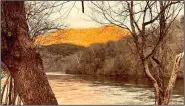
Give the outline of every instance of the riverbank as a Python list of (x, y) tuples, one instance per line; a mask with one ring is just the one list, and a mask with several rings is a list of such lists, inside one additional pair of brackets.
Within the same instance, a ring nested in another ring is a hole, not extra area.
[[(41, 55), (43, 62), (44, 68), (46, 72), (61, 72), (69, 74), (74, 74), (95, 75), (116, 76), (138, 76), (142, 77), (146, 75), (143, 71), (141, 63), (137, 55), (137, 54), (132, 53), (129, 46), (125, 46), (130, 38), (127, 39), (123, 39), (119, 41), (115, 42), (109, 42), (106, 44), (95, 44), (91, 46), (88, 48), (80, 48), (80, 50), (76, 49), (75, 51), (71, 52), (70, 53), (70, 48), (68, 48), (69, 53), (64, 53), (65, 55), (62, 54), (62, 51), (58, 53), (57, 49), (63, 49), (61, 48), (57, 48), (54, 52), (52, 49), (48, 49), (40, 50), (39, 52)], [(163, 55), (166, 59), (164, 63), (163, 64), (165, 67), (165, 77), (168, 78), (170, 77), (173, 66), (175, 55), (176, 54), (182, 50), (183, 50), (182, 46), (180, 46), (182, 42), (179, 41), (177, 45), (181, 47), (178, 51), (175, 51), (176, 48), (171, 47), (170, 49), (174, 49), (174, 52), (173, 50), (165, 53), (168, 55)], [(183, 72), (184, 69), (184, 61), (183, 59), (180, 65), (180, 69), (182, 72), (181, 74), (180, 72), (178, 78), (184, 78)], [(149, 67), (153, 70), (154, 70), (155, 67)], [(54, 48), (54, 46), (51, 47)], [(66, 50), (63, 51), (66, 52)]]

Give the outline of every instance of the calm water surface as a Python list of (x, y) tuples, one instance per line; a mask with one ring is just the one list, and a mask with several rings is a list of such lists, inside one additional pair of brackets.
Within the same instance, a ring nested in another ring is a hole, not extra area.
[[(154, 91), (152, 88), (152, 86), (148, 80), (148, 79), (144, 78), (126, 77), (109, 77), (81, 75), (74, 75), (58, 73), (47, 73), (50, 84), (57, 99), (59, 104), (121, 104), (128, 105), (145, 104), (149, 104), (153, 105), (154, 103)], [(179, 79), (178, 81), (177, 79), (176, 85), (173, 91), (173, 95), (172, 95), (170, 104), (184, 104), (184, 92), (183, 79)]]

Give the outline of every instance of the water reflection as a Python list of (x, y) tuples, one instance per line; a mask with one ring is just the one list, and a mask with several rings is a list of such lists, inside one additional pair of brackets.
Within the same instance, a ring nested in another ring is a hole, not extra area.
[[(147, 78), (125, 77), (116, 77), (94, 76), (80, 75), (58, 74), (53, 75), (49, 74), (48, 77), (49, 81), (57, 99), (60, 105), (61, 104), (126, 104), (130, 105), (139, 104), (154, 104), (154, 95), (153, 91), (152, 86)], [(173, 92), (173, 95), (170, 103), (173, 104), (184, 104), (184, 94), (183, 79), (179, 79), (177, 82)]]

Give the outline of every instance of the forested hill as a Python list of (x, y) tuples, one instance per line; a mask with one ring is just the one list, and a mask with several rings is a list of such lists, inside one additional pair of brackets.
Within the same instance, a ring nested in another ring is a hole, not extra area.
[[(77, 45), (67, 43), (48, 45), (54, 43), (59, 43), (55, 41), (62, 41), (62, 34), (55, 37), (61, 37), (61, 39), (57, 38), (54, 38), (54, 34), (51, 35), (40, 37), (36, 40), (46, 38), (46, 40), (40, 41), (41, 46), (38, 49), (42, 57), (44, 65), (45, 71), (50, 72), (58, 71), (66, 73), (75, 74), (108, 75), (118, 75), (122, 76), (137, 75), (144, 75), (142, 68), (141, 63), (136, 52), (136, 48), (131, 36), (127, 36), (121, 35), (122, 39), (115, 41), (109, 41), (106, 43), (92, 44), (91, 46), (85, 47)], [(184, 25), (180, 21), (176, 21), (172, 24), (171, 31), (167, 36), (163, 45), (162, 48), (165, 48), (159, 56), (155, 57), (163, 56), (164, 60), (165, 72), (165, 76), (169, 77), (173, 68), (173, 62), (175, 55), (182, 52), (184, 47), (184, 31), (183, 29)], [(88, 35), (87, 33), (83, 34), (90, 37), (95, 36), (94, 39), (98, 41), (98, 37), (101, 36), (107, 39), (111, 35), (109, 31), (99, 35), (94, 34)], [(78, 33), (79, 34), (72, 34), (81, 42), (80, 38), (87, 39), (84, 35)], [(114, 34), (114, 39), (118, 39), (119, 35)], [(76, 38), (71, 38), (71, 42)], [(183, 77), (183, 73), (181, 73), (180, 77)], [(93, 42), (87, 42), (89, 45)], [(183, 70), (183, 61), (181, 69)], [(100, 29), (99, 27), (95, 29)], [(69, 28), (65, 30), (70, 30)], [(82, 30), (87, 30), (86, 28)], [(68, 35), (71, 37), (73, 35)], [(92, 30), (94, 29), (96, 28), (92, 28)], [(66, 37), (67, 35), (63, 36)], [(159, 51), (156, 52), (159, 53)]]
[(61, 44), (63, 43), (74, 44), (76, 45), (88, 47), (89, 46), (92, 44), (97, 43), (107, 43), (109, 41), (117, 41), (124, 37), (129, 35), (129, 34), (128, 30), (119, 28), (119, 27), (112, 25), (107, 25), (105, 26), (104, 26), (96, 28), (67, 28), (63, 30), (58, 31), (50, 34), (36, 37), (35, 42), (36, 44), (43, 45)]

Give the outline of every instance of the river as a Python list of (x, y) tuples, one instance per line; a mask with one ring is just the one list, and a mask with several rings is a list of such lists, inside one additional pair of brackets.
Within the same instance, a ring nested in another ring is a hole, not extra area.
[[(50, 84), (57, 99), (59, 104), (73, 104), (71, 105), (77, 104), (81, 105), (86, 104), (115, 104), (132, 105), (143, 104), (154, 105), (155, 98), (154, 97), (154, 91), (152, 87), (152, 86), (147, 78), (125, 77), (111, 77), (99, 76), (77, 75), (68, 74), (56, 73), (47, 73), (48, 78)], [(183, 79), (178, 79), (176, 83), (176, 85), (173, 91), (173, 94), (170, 101), (170, 104), (182, 104), (180, 105), (184, 104), (184, 84)]]

